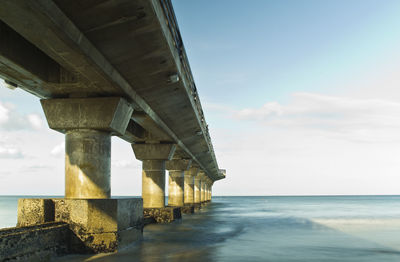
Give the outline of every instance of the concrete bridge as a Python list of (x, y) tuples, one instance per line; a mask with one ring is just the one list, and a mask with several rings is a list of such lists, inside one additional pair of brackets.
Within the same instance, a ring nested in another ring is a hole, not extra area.
[[(33, 226), (48, 222), (65, 222), (87, 249), (96, 252), (112, 251), (139, 238), (143, 216), (160, 221), (170, 221), (181, 209), (190, 213), (203, 202), (211, 200), (211, 189), (215, 181), (225, 178), (225, 171), (219, 169), (197, 91), (170, 0), (109, 0), (87, 1), (49, 0), (3, 0), (0, 4), (0, 77), (5, 79), (10, 88), (20, 88), (40, 98), (49, 127), (65, 134), (65, 199), (24, 199), (19, 201), (18, 226)], [(111, 136), (118, 136), (132, 145), (134, 156), (143, 162), (142, 183), (142, 199), (111, 199), (110, 177), (111, 173), (110, 160)], [(169, 198), (167, 208), (165, 203), (165, 170), (169, 171)]]

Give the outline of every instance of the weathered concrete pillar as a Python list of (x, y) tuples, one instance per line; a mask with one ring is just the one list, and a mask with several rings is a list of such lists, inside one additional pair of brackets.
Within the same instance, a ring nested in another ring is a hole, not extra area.
[(214, 182), (211, 178), (210, 181), (208, 185), (208, 201), (211, 201), (211, 189)]
[(207, 201), (211, 201), (211, 191), (212, 183), (213, 183), (212, 179), (208, 178), (207, 189), (207, 195), (206, 197)]
[(66, 131), (65, 140), (65, 198), (109, 198), (111, 194), (110, 175), (111, 141), (111, 137), (109, 133), (95, 130), (85, 129), (79, 129), (75, 130)]
[(209, 199), (208, 198), (209, 186), (208, 182), (209, 184), (208, 180), (206, 180), (205, 187), (205, 199), (206, 203)]
[(48, 99), (40, 100), (50, 128), (57, 130), (66, 134), (65, 139), (65, 198), (89, 198), (93, 199), (102, 198), (109, 198), (111, 195), (110, 178), (111, 144), (111, 134), (124, 134), (132, 113), (132, 108), (124, 99), (116, 97), (111, 97), (107, 98), (82, 98)]
[(207, 181), (206, 186), (206, 197), (205, 195), (206, 201), (209, 201), (209, 188), (210, 186), (209, 181)]
[(65, 199), (25, 199), (19, 201), (18, 225), (34, 225), (46, 222), (64, 222), (69, 224), (77, 239), (71, 239), (69, 245), (78, 252), (113, 252), (141, 238), (142, 234), (143, 218), (142, 199), (109, 199), (111, 194), (110, 181), (111, 135), (124, 135), (132, 114), (132, 108), (124, 99), (116, 97), (105, 97), (101, 98), (73, 98), (40, 100), (50, 128), (65, 133)]
[(184, 204), (187, 205), (193, 205), (195, 202), (195, 195), (194, 190), (195, 192), (194, 186), (195, 182), (195, 178), (197, 174), (199, 169), (196, 167), (191, 167), (190, 169), (184, 172)]
[(204, 172), (201, 172), (200, 174), (201, 178), (200, 193), (200, 201), (201, 203), (205, 202), (205, 194), (206, 180), (205, 182), (206, 176)]
[(195, 176), (194, 181), (194, 202), (197, 206), (198, 205), (201, 203), (201, 177), (202, 177), (200, 173), (201, 171)]
[(174, 159), (166, 162), (166, 168), (169, 172), (169, 183), (168, 206), (173, 206), (184, 207), (184, 171), (188, 170), (191, 164), (192, 160), (184, 159)]
[(163, 144), (159, 143), (155, 144), (151, 143), (144, 143), (140, 144), (131, 144), (136, 158), (142, 161), (142, 188), (143, 208), (165, 208), (165, 161), (170, 160), (174, 153), (176, 146), (173, 144)]
[(210, 200), (208, 199), (210, 187), (210, 183), (211, 179), (207, 177), (205, 180), (206, 185), (204, 186), (206, 187), (205, 194), (205, 201), (206, 201)]
[(160, 208), (165, 207), (165, 160), (142, 160), (142, 188), (143, 208)]

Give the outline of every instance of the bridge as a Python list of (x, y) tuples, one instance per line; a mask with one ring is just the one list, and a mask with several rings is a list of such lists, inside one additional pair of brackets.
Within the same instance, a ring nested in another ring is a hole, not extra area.
[[(143, 217), (161, 221), (171, 221), (180, 211), (191, 212), (205, 202), (210, 201), (213, 182), (225, 178), (225, 170), (219, 169), (197, 90), (170, 0), (104, 0), (90, 1), (44, 0), (5, 0), (0, 2), (0, 77), (4, 79), (10, 88), (20, 88), (40, 98), (49, 127), (65, 134), (65, 199), (23, 199), (19, 201), (18, 226), (33, 226), (48, 222), (65, 222), (86, 247), (95, 252), (114, 251), (125, 243), (135, 241)], [(142, 199), (112, 199), (110, 183), (111, 169), (111, 136), (117, 136), (131, 144), (134, 156), (142, 162)], [(165, 170), (169, 171), (169, 195), (168, 206), (165, 205)]]

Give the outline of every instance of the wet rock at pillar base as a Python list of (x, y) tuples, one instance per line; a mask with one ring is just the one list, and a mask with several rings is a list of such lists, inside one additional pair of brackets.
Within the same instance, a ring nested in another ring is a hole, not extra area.
[(146, 224), (151, 223), (170, 223), (177, 219), (181, 219), (181, 208), (179, 207), (166, 207), (164, 208), (144, 208), (143, 211), (144, 219)]
[(195, 211), (195, 206), (193, 205), (184, 205), (186, 206), (182, 207), (182, 213), (187, 214), (193, 214)]

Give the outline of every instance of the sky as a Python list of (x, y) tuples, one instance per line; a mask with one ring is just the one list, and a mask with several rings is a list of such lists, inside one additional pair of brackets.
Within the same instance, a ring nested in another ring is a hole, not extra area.
[[(216, 182), (213, 187), (214, 195), (310, 195), (399, 194), (400, 174), (400, 70), (400, 0), (337, 0), (333, 1), (307, 0), (254, 0), (250, 1), (228, 0), (172, 0), (174, 8), (212, 139), (219, 166), (227, 170), (227, 179)], [(19, 89), (9, 90), (0, 81), (0, 194), (21, 194), (64, 195), (64, 136), (48, 128), (39, 99)], [(136, 160), (129, 144), (117, 138), (112, 138), (112, 195), (141, 195), (141, 162)]]

